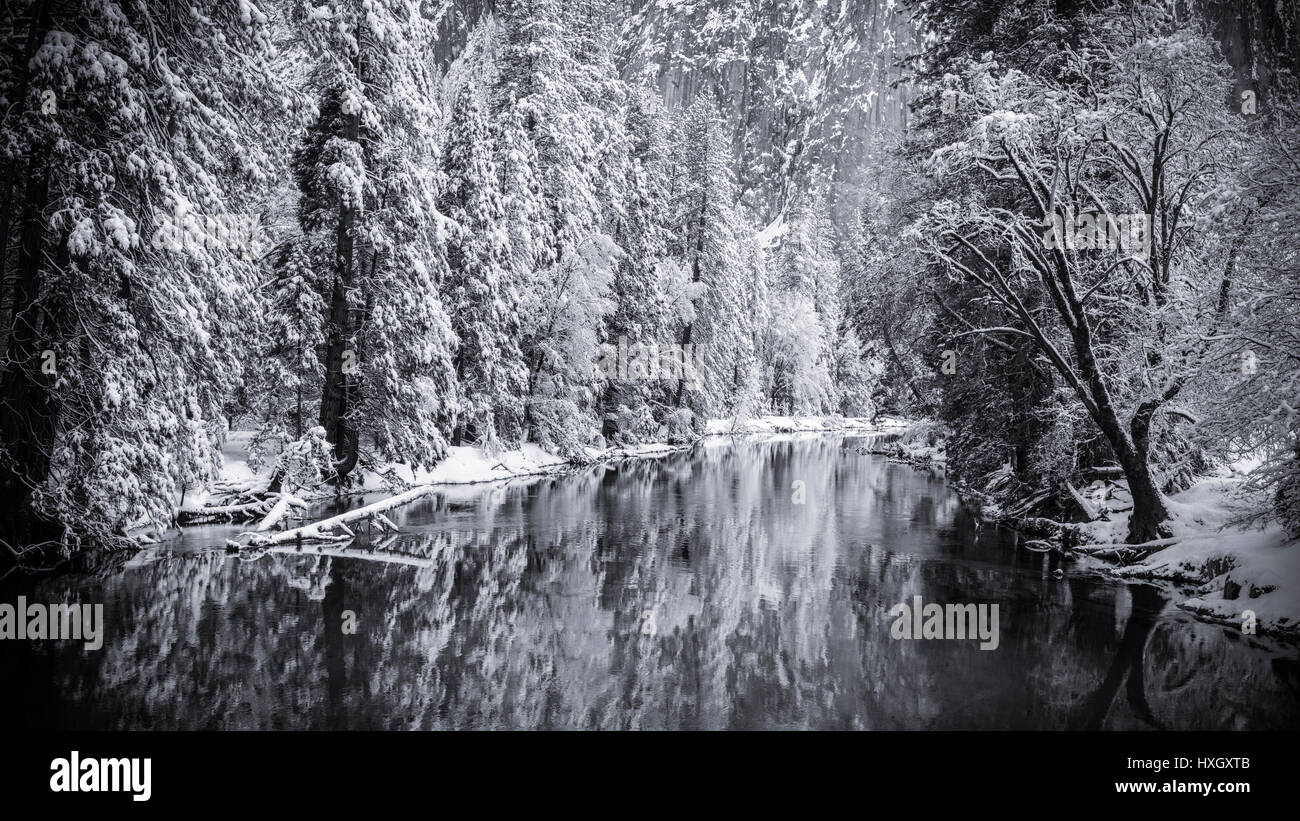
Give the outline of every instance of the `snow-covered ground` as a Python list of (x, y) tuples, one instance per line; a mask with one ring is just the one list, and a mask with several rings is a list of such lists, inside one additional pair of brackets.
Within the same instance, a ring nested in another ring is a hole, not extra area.
[[(490, 456), (481, 448), (466, 446), (450, 447), (446, 458), (431, 470), (422, 470), (399, 464), (390, 464), (384, 469), (388, 474), (409, 486), (470, 484), (552, 473), (572, 467), (573, 461), (547, 451), (534, 444), (526, 444), (521, 448)], [(896, 430), (907, 426), (907, 422), (884, 416), (875, 422), (859, 418), (806, 416), (770, 416), (753, 418), (739, 422), (731, 419), (713, 419), (706, 424), (706, 436), (755, 435), (806, 432)], [(223, 466), (216, 485), (263, 485), (269, 478), (268, 473), (255, 471), (248, 465), (248, 450), (252, 432), (232, 431), (223, 446)], [(689, 445), (649, 443), (627, 447), (587, 448), (587, 456), (593, 462), (656, 457), (686, 449)], [(390, 486), (379, 472), (365, 471), (355, 491), (370, 493), (387, 490)], [(201, 506), (205, 495), (190, 495), (186, 500), (187, 506)]]
[(881, 415), (875, 422), (860, 418), (829, 416), (765, 416), (740, 420), (730, 419), (713, 419), (708, 422), (705, 429), (707, 436), (777, 433), (792, 433), (838, 431), (878, 431), (903, 429), (909, 425), (907, 421)]
[[(1108, 569), (1120, 577), (1158, 579), (1192, 586), (1191, 595), (1177, 605), (1206, 619), (1241, 626), (1248, 610), (1255, 616), (1257, 632), (1300, 635), (1300, 541), (1289, 538), (1278, 524), (1239, 524), (1254, 502), (1245, 495), (1240, 476), (1210, 477), (1167, 499), (1175, 544), (1162, 548), (1137, 564)], [(1128, 511), (1111, 514), (1109, 521), (1095, 521), (1082, 526), (1097, 543), (1123, 543), (1127, 531)]]
[[(551, 453), (530, 442), (519, 449), (506, 450), (492, 457), (481, 448), (468, 446), (448, 447), (448, 456), (430, 471), (396, 463), (387, 465), (383, 472), (410, 486), (437, 484), (457, 485), (487, 482), (556, 472), (572, 466), (572, 461)], [(256, 471), (248, 464), (248, 447), (252, 432), (235, 431), (230, 433), (223, 447), (223, 465), (216, 486), (265, 484), (269, 479), (268, 471)], [(681, 446), (661, 444), (645, 444), (632, 447), (588, 448), (588, 456), (594, 461), (614, 461), (626, 458), (659, 456), (680, 450)], [(358, 494), (389, 490), (391, 484), (384, 481), (384, 473), (368, 470), (359, 475), (360, 482), (353, 488)], [(200, 506), (205, 496), (187, 497), (187, 506)]]
[[(1270, 523), (1244, 524), (1249, 511), (1266, 508), (1266, 501), (1250, 498), (1244, 488), (1244, 476), (1251, 465), (1238, 463), (1219, 477), (1210, 477), (1167, 499), (1174, 542), (1135, 564), (1121, 567), (1084, 554), (1082, 563), (1123, 578), (1161, 580), (1177, 584), (1182, 594), (1176, 605), (1204, 619), (1241, 626), (1247, 611), (1254, 616), (1256, 632), (1300, 636), (1300, 540), (1290, 539), (1279, 525)], [(1125, 481), (1108, 482), (1108, 517), (1079, 525), (1094, 546), (1124, 544), (1132, 502)], [(890, 448), (912, 464), (942, 465), (945, 461), (942, 438), (931, 424), (922, 421), (910, 427)]]
[(940, 468), (946, 467), (946, 454), (943, 441), (944, 433), (940, 427), (934, 423), (926, 420), (911, 422), (900, 420), (892, 420), (902, 433), (897, 440), (890, 443), (889, 450), (895, 456), (917, 466)]

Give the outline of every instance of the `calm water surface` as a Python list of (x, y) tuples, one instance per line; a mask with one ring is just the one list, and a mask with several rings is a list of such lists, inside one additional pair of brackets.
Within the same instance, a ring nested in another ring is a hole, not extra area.
[[(842, 729), (1011, 728), (1295, 728), (1300, 725), (1300, 665), (1295, 647), (1192, 621), (1152, 586), (1120, 584), (1018, 546), (1015, 533), (977, 526), (942, 479), (864, 452), (863, 439), (820, 436), (779, 440), (714, 441), (694, 451), (530, 481), (459, 488), (396, 512), (402, 533), (373, 555), (338, 557), (305, 551), (252, 558), (227, 555), (221, 545), (243, 527), (201, 526), (104, 574), (54, 577), (20, 592), (35, 601), (103, 602), (108, 631), (103, 650), (91, 652), (72, 642), (4, 642), (5, 689), (28, 705), (19, 723), (57, 728), (608, 728), (809, 728)], [(925, 602), (997, 603), (1001, 644), (989, 652), (970, 641), (901, 641), (890, 638), (890, 608), (919, 594)]]

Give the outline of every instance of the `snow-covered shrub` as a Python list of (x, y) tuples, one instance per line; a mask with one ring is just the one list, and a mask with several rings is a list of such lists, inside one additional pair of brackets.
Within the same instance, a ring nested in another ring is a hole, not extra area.
[(249, 448), (249, 466), (255, 470), (268, 469), (273, 483), (278, 482), (281, 492), (295, 494), (305, 488), (313, 488), (331, 475), (333, 466), (333, 449), (327, 440), (325, 429), (319, 425), (311, 428), (299, 439), (275, 423), (263, 427), (252, 438)]
[(672, 444), (683, 444), (691, 442), (697, 438), (695, 427), (695, 414), (687, 408), (677, 408), (672, 410), (665, 416), (664, 425), (667, 441)]
[(943, 424), (934, 420), (921, 420), (911, 425), (902, 432), (897, 440), (897, 444), (905, 446), (918, 446), (932, 448), (941, 447), (950, 434)]
[(543, 448), (566, 458), (583, 459), (586, 455), (584, 450), (598, 433), (587, 414), (581, 413), (573, 402), (561, 399), (535, 398), (529, 405), (533, 427), (530, 438)]
[(631, 409), (626, 405), (621, 405), (607, 417), (614, 427), (613, 443), (617, 445), (629, 445), (652, 441), (660, 426), (654, 417), (649, 406), (643, 404)]

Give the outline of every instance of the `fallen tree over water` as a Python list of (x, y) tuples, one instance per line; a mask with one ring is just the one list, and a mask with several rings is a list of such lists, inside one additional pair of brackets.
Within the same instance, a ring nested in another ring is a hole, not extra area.
[(333, 542), (345, 543), (355, 538), (355, 533), (347, 525), (365, 521), (379, 527), (382, 531), (397, 532), (398, 528), (384, 513), (435, 493), (436, 485), (424, 485), (367, 505), (309, 524), (275, 533), (255, 532), (248, 534), (247, 546), (262, 547), (308, 541)]

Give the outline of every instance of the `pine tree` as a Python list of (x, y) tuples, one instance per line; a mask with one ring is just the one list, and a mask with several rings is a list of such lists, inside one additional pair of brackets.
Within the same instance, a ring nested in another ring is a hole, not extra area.
[(458, 344), (454, 360), (461, 397), (460, 418), (457, 424), (457, 439), (466, 437), (493, 445), (499, 436), (510, 446), (518, 443), (522, 427), (521, 401), (526, 388), (526, 371), (519, 347), (518, 297), (508, 269), (508, 238), (502, 226), (504, 217), (491, 138), (474, 87), (465, 84), (458, 93), (452, 109), (443, 156), (444, 187), (438, 202), (439, 210), (454, 223), (448, 240), (447, 253), (449, 272), (444, 287)]
[(737, 208), (726, 137), (716, 107), (702, 99), (683, 113), (676, 152), (673, 217), (678, 233), (674, 249), (697, 292), (692, 296), (694, 317), (680, 329), (680, 345), (697, 349), (703, 366), (679, 382), (675, 405), (688, 409), (701, 421), (713, 413), (731, 415), (737, 410), (745, 379), (753, 370), (754, 339), (747, 320), (752, 298), (752, 280), (742, 258), (743, 222)]
[(444, 455), (452, 414), (455, 377), (452, 355), (454, 336), (438, 290), (446, 275), (444, 219), (435, 208), (439, 171), (435, 133), (436, 99), (428, 69), (431, 30), (417, 0), (339, 0), (321, 5), (306, 4), (300, 11), (309, 42), (320, 59), (312, 74), (322, 97), (320, 114), (294, 159), (302, 197), (299, 222), (305, 235), (332, 250), (320, 422), (336, 452), (337, 477), (346, 477), (360, 459), (363, 436), (375, 460), (398, 460), (414, 466), (431, 466)]
[(138, 523), (165, 524), (181, 492), (210, 478), (225, 425), (222, 406), (242, 379), (257, 267), (256, 217), (291, 119), (271, 40), (269, 18), (254, 6), (204, 0), (183, 4), (131, 4), (89, 0), (79, 3), (30, 2), (9, 20), (4, 74), (4, 186), (0, 194), (0, 302), (8, 316), (0, 346), (0, 492), (5, 496), (0, 538), (11, 544), (56, 539), (108, 546)]
[(322, 451), (325, 430), (317, 424), (323, 372), (319, 355), (324, 344), (323, 325), (325, 305), (316, 268), (325, 255), (311, 252), (300, 238), (292, 238), (282, 243), (271, 256), (271, 278), (264, 289), (270, 296), (264, 303), (257, 326), (259, 333), (257, 367), (249, 371), (245, 389), (258, 428), (250, 445), (250, 463), (254, 468), (267, 467), (272, 475), (271, 489), (294, 493), (301, 487), (317, 483), (330, 474), (331, 462)]
[(528, 371), (526, 426), (533, 439), (576, 454), (599, 433), (598, 400), (605, 387), (597, 365), (601, 329), (612, 304), (610, 297), (612, 270), (620, 253), (608, 233), (605, 204), (621, 196), (613, 179), (620, 162), (612, 148), (622, 144), (621, 125), (611, 104), (621, 100), (621, 88), (605, 48), (593, 34), (602, 21), (591, 18), (594, 5), (586, 3), (562, 4), (554, 0), (505, 2), (498, 10), (505, 35), (500, 75), (494, 89), (495, 109), (507, 125), (507, 214), (540, 221), (515, 227), (511, 269), (525, 277), (521, 284), (522, 348)]
[[(606, 321), (605, 341), (610, 346), (650, 346), (656, 352), (669, 343), (667, 306), (661, 273), (667, 258), (669, 236), (668, 211), (668, 157), (667, 116), (657, 98), (647, 89), (631, 95), (627, 115), (627, 153), (624, 168), (622, 208), (615, 212), (614, 239), (622, 252), (613, 278), (614, 309)], [(666, 397), (665, 382), (642, 367), (637, 373), (619, 374), (609, 381), (604, 399), (606, 436), (618, 435), (630, 441), (644, 440), (657, 434)]]
[(775, 306), (773, 315), (787, 317), (792, 314), (801, 318), (797, 328), (783, 322), (786, 327), (778, 330), (775, 384), (780, 386), (778, 401), (784, 403), (788, 412), (817, 414), (836, 411), (839, 403), (835, 384), (830, 375), (834, 365), (833, 345), (837, 338), (841, 316), (839, 293), (839, 262), (833, 247), (834, 238), (823, 199), (816, 195), (802, 195), (793, 201), (786, 216), (785, 232), (776, 265), (775, 283), (772, 296)]
[(536, 146), (524, 126), (528, 116), (521, 110), (514, 108), (506, 110), (500, 119), (498, 144), (505, 229), (508, 233), (508, 266), (512, 281), (517, 284), (527, 283), (536, 271), (553, 260), (554, 236), (547, 214), (549, 207), (545, 199)]

